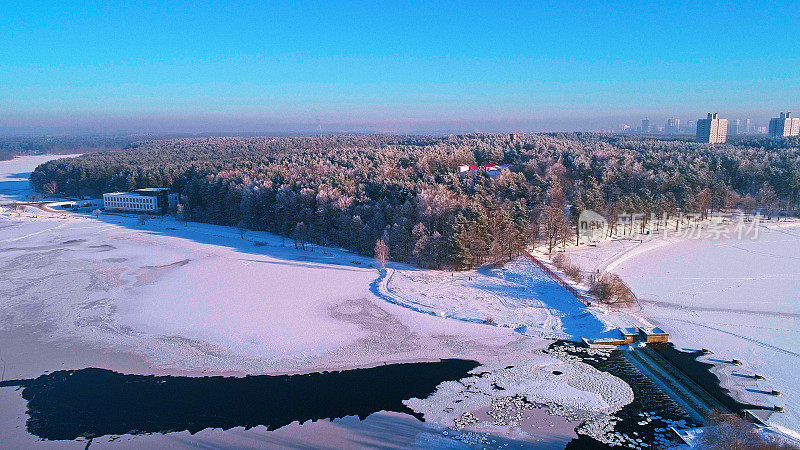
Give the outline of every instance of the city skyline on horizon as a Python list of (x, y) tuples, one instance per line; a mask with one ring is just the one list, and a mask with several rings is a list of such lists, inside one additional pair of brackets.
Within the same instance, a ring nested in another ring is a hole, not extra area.
[[(199, 118), (151, 116), (113, 118), (110, 125), (92, 117), (47, 119), (31, 118), (19, 118), (9, 121), (8, 116), (0, 118), (0, 135), (10, 136), (57, 135), (170, 134), (273, 134), (278, 135), (332, 133), (443, 134), (520, 132), (524, 133), (557, 132), (572, 132), (641, 133), (642, 120), (649, 119), (651, 128), (646, 134), (693, 134), (696, 121), (704, 118), (707, 113), (697, 114), (674, 114), (660, 113), (649, 115), (633, 115), (598, 117), (573, 115), (569, 117), (538, 118), (527, 120), (404, 120), (377, 122), (342, 122), (319, 120), (311, 121), (277, 122), (263, 121), (256, 117), (230, 117), (220, 116)], [(752, 130), (748, 133), (741, 131), (732, 134), (757, 134), (757, 130), (766, 127), (770, 120), (785, 111), (793, 111), (784, 109), (771, 114), (765, 113), (749, 115), (745, 114), (731, 115), (719, 111), (720, 116), (729, 120), (740, 120), (743, 127), (745, 119), (751, 119)], [(665, 133), (666, 124), (672, 118), (678, 118), (680, 122), (680, 133)]]
[(780, 112), (793, 109), (786, 99), (800, 99), (800, 54), (775, 42), (797, 35), (800, 17), (766, 1), (755, 8), (723, 8), (709, 4), (692, 5), (582, 4), (567, 8), (560, 2), (536, 4), (516, 3), (447, 2), (434, 5), (398, 3), (393, 7), (346, 2), (332, 6), (278, 2), (268, 5), (184, 2), (127, 5), (115, 2), (11, 4), (0, 15), (0, 134), (85, 133), (205, 133), (388, 132), (405, 133), (583, 131), (614, 129), (625, 122), (635, 127), (644, 116), (660, 125), (674, 115), (687, 123), (715, 110), (727, 118), (750, 118), (763, 123)]

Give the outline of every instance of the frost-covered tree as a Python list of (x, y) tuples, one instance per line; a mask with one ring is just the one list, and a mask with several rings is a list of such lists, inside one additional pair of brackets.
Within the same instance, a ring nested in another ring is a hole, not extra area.
[(389, 247), (383, 239), (378, 239), (375, 245), (374, 254), (375, 258), (379, 261), (381, 269), (385, 269), (386, 263), (389, 259)]
[[(171, 187), (181, 194), (181, 209), (175, 215), (187, 220), (234, 226), (242, 222), (248, 229), (263, 230), (295, 239), (299, 248), (311, 244), (338, 246), (363, 255), (372, 255), (376, 239), (384, 239), (393, 260), (433, 267), (467, 268), (512, 257), (534, 239), (544, 239), (551, 249), (571, 242), (576, 216), (582, 208), (596, 210), (612, 222), (631, 213), (655, 212), (668, 217), (692, 211), (736, 207), (752, 211), (759, 208), (776, 212), (787, 209), (799, 191), (800, 139), (746, 138), (713, 147), (679, 138), (650, 138), (629, 135), (615, 136), (584, 133), (527, 134), (511, 142), (506, 135), (481, 134), (437, 137), (433, 136), (342, 135), (303, 137), (220, 137), (139, 141), (124, 151), (102, 152), (42, 164), (32, 173), (31, 182), (39, 192), (69, 195), (93, 195), (136, 187)], [(494, 176), (480, 171), (458, 174), (461, 164), (503, 163), (503, 169)], [(658, 218), (657, 227), (666, 226), (667, 219)]]

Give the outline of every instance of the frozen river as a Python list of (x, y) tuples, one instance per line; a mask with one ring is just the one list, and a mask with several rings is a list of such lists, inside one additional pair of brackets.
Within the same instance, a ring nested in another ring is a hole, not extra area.
[[(376, 367), (391, 363), (437, 361), (441, 358), (471, 359), (483, 364), (478, 370), (493, 377), (472, 375), (481, 391), (440, 396), (411, 405), (426, 416), (424, 424), (405, 414), (378, 412), (362, 422), (351, 417), (300, 425), (296, 422), (271, 432), (263, 428), (207, 429), (194, 435), (185, 432), (121, 437), (105, 436), (93, 440), (92, 447), (132, 448), (192, 447), (236, 448), (281, 445), (346, 447), (378, 443), (397, 446), (462, 446), (441, 431), (453, 428), (462, 395), (474, 395), (469, 404), (481, 421), (468, 425), (499, 446), (510, 441), (522, 446), (532, 442), (559, 449), (575, 436), (575, 425), (560, 419), (560, 427), (545, 425), (541, 410), (524, 431), (514, 424), (497, 426), (487, 411), (514, 407), (514, 402), (493, 402), (515, 393), (568, 410), (592, 411), (592, 422), (600, 424), (632, 398), (631, 389), (619, 379), (579, 363), (540, 353), (550, 342), (545, 335), (580, 335), (599, 323), (563, 299), (556, 284), (521, 262), (502, 273), (474, 271), (458, 276), (391, 263), (398, 276), (394, 288), (419, 301), (430, 301), (437, 314), (424, 314), (389, 302), (373, 289), (381, 278), (374, 259), (320, 246), (305, 252), (265, 232), (248, 231), (244, 239), (235, 228), (195, 223), (184, 224), (167, 216), (140, 221), (133, 215), (50, 213), (29, 206), (24, 212), (0, 208), (0, 357), (3, 367), (2, 379), (33, 379), (55, 371), (97, 368), (128, 374), (190, 376), (264, 374), (275, 375)], [(12, 385), (0, 389), (0, 436), (14, 447), (81, 447), (80, 441), (41, 441), (26, 430), (26, 402)], [(0, 203), (23, 199), (30, 192), (26, 179), (30, 171), (49, 157), (26, 157), (0, 163)], [(466, 319), (496, 318), (500, 326), (440, 317), (439, 312)], [(519, 334), (511, 325), (527, 323), (529, 334)], [(593, 427), (600, 439), (603, 427)], [(457, 300), (445, 293), (460, 292)]]
[[(641, 244), (630, 241), (607, 242), (596, 247), (570, 251), (571, 258), (586, 270), (608, 268), (622, 276), (640, 299), (640, 310), (635, 312), (668, 331), (678, 346), (693, 349), (708, 348), (715, 353), (705, 359), (717, 363), (716, 373), (740, 400), (756, 404), (785, 406), (786, 412), (771, 415), (770, 423), (800, 430), (800, 380), (796, 369), (800, 363), (800, 222), (761, 222), (757, 233), (749, 233), (740, 238), (735, 234), (719, 239), (695, 239), (657, 238)], [(733, 359), (742, 360), (742, 367), (724, 363)], [(760, 381), (750, 378), (754, 374), (764, 375), (767, 380)], [(774, 389), (784, 394), (778, 398), (767, 393)]]

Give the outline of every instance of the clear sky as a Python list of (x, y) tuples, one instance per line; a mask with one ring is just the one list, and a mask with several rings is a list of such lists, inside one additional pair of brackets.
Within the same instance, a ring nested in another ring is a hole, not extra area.
[(692, 120), (716, 110), (728, 117), (768, 117), (782, 110), (800, 109), (800, 7), (794, 2), (542, 2), (443, 1), (419, 2), (269, 2), (133, 2), (84, 2), (0, 0), (0, 132), (229, 131), (376, 130), (380, 131), (559, 130), (608, 128), (649, 116), (658, 123), (671, 114)]

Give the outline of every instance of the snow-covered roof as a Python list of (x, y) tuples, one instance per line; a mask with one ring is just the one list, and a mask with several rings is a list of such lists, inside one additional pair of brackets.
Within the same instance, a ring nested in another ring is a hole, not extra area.
[(145, 188), (127, 192), (115, 192), (105, 193), (102, 195), (115, 196), (151, 196), (154, 194), (167, 191), (171, 191), (171, 188), (160, 187), (162, 188)]
[(638, 328), (639, 332), (646, 335), (668, 335), (668, 333), (658, 327), (654, 327), (652, 328)]

